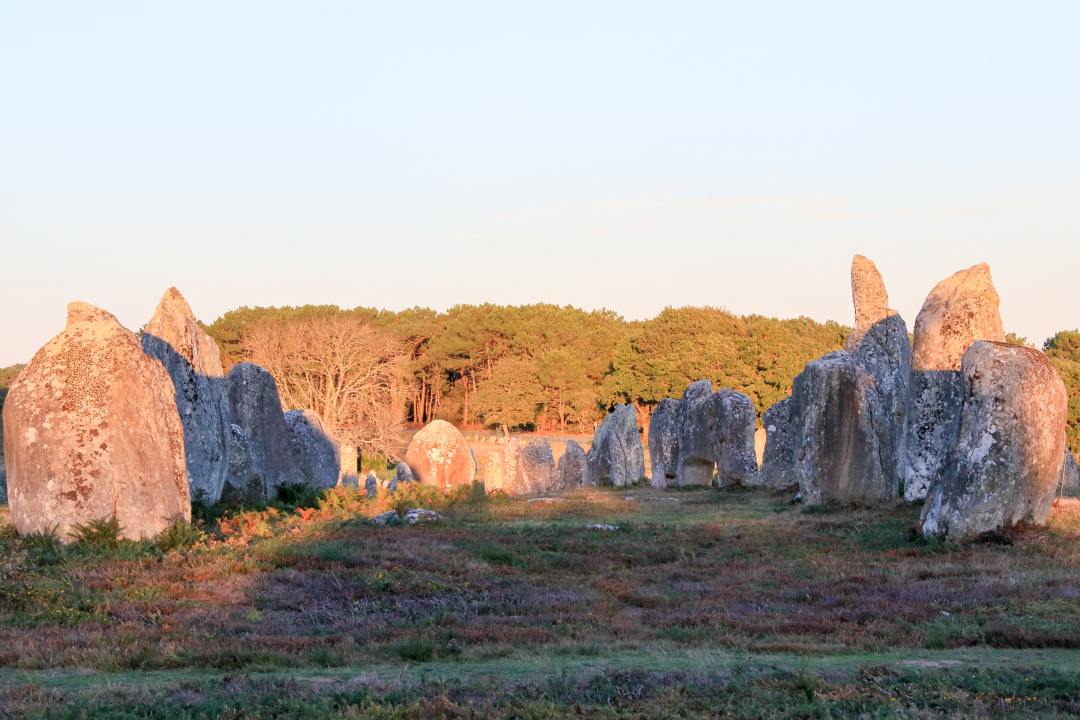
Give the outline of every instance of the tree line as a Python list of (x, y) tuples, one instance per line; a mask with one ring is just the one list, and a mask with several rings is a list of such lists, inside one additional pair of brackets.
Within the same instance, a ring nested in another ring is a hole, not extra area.
[[(834, 322), (821, 323), (805, 318), (781, 320), (759, 316), (738, 316), (718, 308), (668, 308), (648, 321), (627, 321), (609, 310), (587, 311), (572, 307), (544, 304), (509, 306), (486, 304), (456, 306), (444, 312), (415, 308), (397, 312), (365, 308), (343, 309), (336, 306), (244, 307), (226, 313), (206, 329), (220, 344), (226, 365), (249, 360), (268, 366), (288, 396), (302, 386), (305, 406), (320, 412), (331, 427), (366, 449), (394, 453), (393, 425), (423, 424), (440, 417), (460, 426), (532, 430), (565, 433), (589, 433), (616, 402), (634, 405), (645, 428), (654, 406), (665, 397), (679, 396), (690, 382), (703, 379), (747, 393), (761, 411), (789, 394), (791, 382), (809, 360), (841, 347), (849, 329)], [(336, 400), (349, 395), (356, 376), (379, 377), (381, 405), (393, 409), (388, 416), (344, 419)], [(360, 357), (359, 347), (379, 347), (374, 357)], [(346, 338), (363, 336), (362, 343), (348, 343)]]

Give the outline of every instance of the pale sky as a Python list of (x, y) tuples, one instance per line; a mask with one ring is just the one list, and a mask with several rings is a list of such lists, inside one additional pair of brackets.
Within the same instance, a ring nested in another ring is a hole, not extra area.
[(1038, 342), (1056, 330), (1080, 326), (1080, 7), (1078, 2), (453, 2), (64, 2), (0, 0), (0, 366), (24, 360), (63, 327), (65, 302), (79, 298), (108, 308), (133, 330), (145, 323), (166, 286), (177, 285), (206, 322), (239, 305), (325, 303), (386, 307), (545, 302), (610, 308), (629, 318), (647, 318), (668, 305), (712, 305), (743, 313), (852, 322), (848, 272), (855, 251), (874, 258), (909, 329), (927, 291), (942, 277), (983, 260), (991, 264), (1006, 328)]

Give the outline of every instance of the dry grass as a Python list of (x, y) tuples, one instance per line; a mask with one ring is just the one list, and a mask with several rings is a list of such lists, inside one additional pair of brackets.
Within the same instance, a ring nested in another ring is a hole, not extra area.
[[(191, 548), (164, 553), (147, 544), (97, 554), (65, 550), (59, 560), (39, 557), (31, 544), (4, 531), (0, 580), (0, 667), (29, 669), (80, 667), (105, 671), (287, 668), (292, 669), (449, 661), (465, 664), (500, 658), (584, 656), (643, 651), (681, 653), (718, 648), (759, 653), (791, 653), (811, 656), (917, 648), (1080, 648), (1080, 500), (1062, 500), (1046, 528), (1024, 528), (991, 542), (956, 546), (924, 541), (912, 533), (917, 507), (807, 512), (781, 496), (749, 491), (656, 491), (640, 487), (627, 491), (580, 490), (552, 502), (490, 497), (417, 495), (408, 502), (437, 504), (448, 517), (443, 523), (416, 527), (373, 527), (365, 519), (401, 501), (384, 497), (375, 502), (347, 493), (308, 510), (248, 512), (224, 518), (205, 541)], [(589, 528), (598, 523), (617, 525), (615, 532)]]

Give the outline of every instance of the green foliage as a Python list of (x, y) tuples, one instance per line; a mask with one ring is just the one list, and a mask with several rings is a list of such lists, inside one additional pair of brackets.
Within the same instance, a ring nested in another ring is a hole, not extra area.
[(408, 348), (412, 390), (403, 400), (413, 423), (425, 423), (437, 417), (462, 425), (587, 432), (615, 402), (632, 402), (646, 419), (650, 408), (665, 397), (679, 396), (690, 382), (704, 378), (749, 394), (760, 411), (788, 394), (792, 380), (809, 360), (841, 347), (848, 329), (835, 323), (820, 323), (807, 319), (780, 320), (758, 316), (739, 316), (714, 308), (669, 308), (650, 321), (629, 323), (607, 309), (590, 312), (571, 307), (546, 304), (513, 306), (459, 305), (441, 313), (421, 308), (394, 312), (363, 308), (346, 309), (330, 306), (240, 308), (227, 313), (206, 328), (221, 346), (227, 365), (244, 360), (243, 335), (262, 323), (325, 315), (355, 315), (390, 332)]
[(180, 515), (176, 515), (168, 527), (158, 534), (154, 541), (158, 548), (165, 552), (189, 547), (204, 542), (207, 535), (195, 525), (187, 521)]
[(740, 317), (716, 308), (666, 308), (660, 315), (641, 324), (626, 337), (616, 350), (612, 370), (605, 380), (605, 396), (608, 403), (623, 402), (652, 406), (664, 398), (681, 396), (688, 383), (709, 378), (717, 387), (730, 387), (746, 394), (752, 399), (760, 412), (789, 394), (792, 381), (808, 361), (841, 347), (848, 329), (833, 322), (821, 324), (806, 318), (779, 320), (757, 316)]
[(84, 524), (76, 524), (74, 529), (73, 538), (75, 544), (88, 548), (97, 548), (115, 550), (121, 545), (123, 529), (115, 515), (110, 517), (92, 520)]

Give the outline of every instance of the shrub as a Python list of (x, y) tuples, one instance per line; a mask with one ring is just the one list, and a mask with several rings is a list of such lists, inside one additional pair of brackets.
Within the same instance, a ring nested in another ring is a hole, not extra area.
[(74, 543), (90, 548), (116, 549), (120, 546), (123, 529), (114, 515), (108, 518), (97, 519), (84, 524), (76, 524), (74, 531)]
[(154, 541), (158, 548), (166, 552), (177, 549), (185, 548), (203, 542), (207, 536), (197, 526), (185, 520), (182, 515), (176, 515), (168, 526), (157, 535)]

